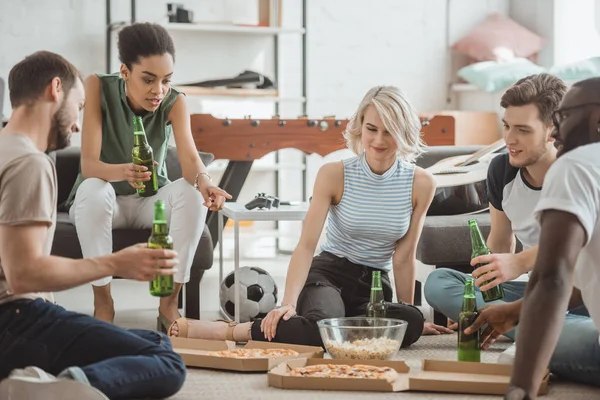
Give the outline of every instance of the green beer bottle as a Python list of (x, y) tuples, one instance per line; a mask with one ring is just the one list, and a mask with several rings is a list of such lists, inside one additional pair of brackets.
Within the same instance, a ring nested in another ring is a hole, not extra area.
[(137, 189), (138, 195), (142, 197), (149, 197), (155, 195), (158, 190), (158, 185), (153, 156), (153, 151), (147, 140), (141, 117), (139, 116), (134, 116), (133, 124), (134, 128), (134, 146), (132, 150), (132, 156), (133, 164), (148, 167), (148, 172), (152, 172), (149, 181), (140, 182), (145, 186)]
[(387, 306), (384, 302), (384, 298), (381, 280), (381, 271), (372, 271), (372, 283), (370, 295), (370, 300), (367, 306), (367, 316), (375, 318), (385, 318), (386, 314), (386, 310)]
[[(490, 250), (485, 243), (484, 239), (475, 219), (469, 220), (470, 234), (472, 249), (471, 259), (483, 255), (491, 254)], [(502, 299), (504, 296), (504, 291), (502, 285), (500, 284), (495, 287), (486, 291), (482, 291), (482, 296), (485, 302), (489, 302)], [(474, 267), (475, 269), (487, 263), (480, 263)]]
[[(157, 200), (155, 203), (154, 217), (153, 224), (152, 233), (148, 241), (148, 248), (165, 249), (173, 249), (173, 242), (168, 230), (166, 218), (165, 205), (162, 200)], [(174, 291), (174, 280), (172, 275), (166, 276), (157, 276), (150, 282), (150, 291), (151, 295), (159, 297), (165, 297), (171, 295)]]
[(461, 312), (458, 319), (458, 361), (480, 362), (480, 331), (478, 330), (472, 334), (466, 335), (463, 330), (472, 325), (479, 315), (477, 309), (474, 285), (474, 281), (471, 277), (467, 277), (465, 287)]

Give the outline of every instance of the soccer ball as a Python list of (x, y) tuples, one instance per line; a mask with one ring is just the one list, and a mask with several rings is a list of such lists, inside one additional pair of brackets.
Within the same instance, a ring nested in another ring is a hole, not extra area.
[[(272, 277), (263, 269), (256, 267), (250, 267), (244, 266), (239, 269), (239, 280), (241, 301), (240, 312), (240, 322), (248, 322), (258, 318), (263, 318), (276, 307), (278, 289)], [(234, 319), (236, 303), (234, 281), (234, 272), (232, 271), (222, 282), (220, 288), (220, 296), (221, 312), (232, 320)]]

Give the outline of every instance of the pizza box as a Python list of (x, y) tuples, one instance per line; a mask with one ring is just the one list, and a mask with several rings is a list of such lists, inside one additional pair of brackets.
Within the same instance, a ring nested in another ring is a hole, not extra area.
[[(440, 360), (423, 360), (421, 371), (411, 371), (409, 390), (417, 391), (436, 392), (504, 395), (508, 389), (513, 366), (505, 364), (450, 361)], [(549, 370), (541, 383), (538, 395), (548, 394)]]
[[(507, 392), (513, 365), (433, 360), (422, 360), (422, 370), (411, 371), (404, 361), (323, 359), (304, 359), (296, 358), (280, 364), (268, 372), (268, 386), (286, 389), (300, 389), (352, 391), (372, 391), (389, 392), (412, 391), (437, 392), (471, 394), (496, 394), (501, 395)], [(323, 363), (330, 364), (343, 364), (352, 365), (359, 364), (394, 368), (399, 375), (395, 381), (340, 378), (296, 377), (289, 375), (290, 370), (297, 367), (301, 367)], [(538, 393), (542, 395), (548, 393), (548, 382), (549, 374), (546, 374)]]
[[(312, 358), (304, 359), (297, 358), (280, 364), (268, 372), (268, 385), (274, 387), (285, 389), (291, 389), (336, 390), (365, 391), (392, 392), (408, 390), (408, 376), (409, 368), (404, 361), (340, 359), (316, 359)], [(390, 382), (386, 380), (338, 378), (298, 377), (289, 375), (290, 370), (294, 368), (308, 366), (318, 364), (342, 364), (353, 365), (358, 364), (392, 368), (396, 370), (400, 376), (396, 381)]]
[(215, 369), (248, 372), (267, 372), (278, 364), (294, 358), (311, 358), (318, 359), (323, 357), (325, 351), (320, 347), (257, 341), (248, 341), (246, 345), (240, 348), (255, 349), (272, 349), (279, 348), (295, 350), (300, 354), (297, 356), (286, 356), (270, 358), (239, 359), (210, 356), (207, 354), (213, 351), (228, 350), (237, 348), (235, 342), (171, 337), (171, 341), (175, 352), (179, 354), (183, 359), (186, 366)]

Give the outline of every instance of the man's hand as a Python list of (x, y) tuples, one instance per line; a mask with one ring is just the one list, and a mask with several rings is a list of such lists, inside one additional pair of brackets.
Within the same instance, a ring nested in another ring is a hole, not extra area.
[(484, 325), (488, 325), (486, 329), (481, 333), (481, 346), (483, 350), (487, 350), (497, 339), (501, 335), (510, 330), (518, 324), (521, 305), (521, 301), (510, 303), (495, 304), (482, 308), (478, 317), (473, 324), (464, 331), (467, 335), (472, 334)]
[(204, 199), (204, 205), (212, 211), (216, 211), (221, 210), (226, 199), (230, 199), (233, 197), (231, 195), (222, 189), (213, 184), (209, 179), (204, 179), (198, 184), (198, 189), (202, 195)]
[(515, 279), (526, 272), (520, 264), (518, 255), (508, 253), (504, 254), (494, 254), (484, 255), (476, 257), (471, 260), (471, 265), (475, 266), (479, 264), (486, 264), (474, 270), (472, 275), (475, 279), (475, 285), (479, 287), (481, 291), (486, 291), (495, 287), (504, 282)]
[(426, 322), (424, 325), (422, 334), (425, 335), (433, 335), (448, 334), (452, 334), (455, 332), (454, 331), (450, 329), (430, 322)]
[(164, 276), (173, 275), (176, 271), (175, 266), (179, 263), (176, 258), (177, 254), (174, 250), (148, 248), (144, 243), (131, 246), (107, 256), (110, 260), (114, 270), (114, 275), (129, 279), (144, 281), (151, 281), (156, 275)]

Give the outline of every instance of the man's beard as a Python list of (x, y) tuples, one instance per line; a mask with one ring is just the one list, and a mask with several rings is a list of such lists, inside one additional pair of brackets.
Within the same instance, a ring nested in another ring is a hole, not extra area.
[(559, 146), (562, 145), (559, 149), (557, 156), (560, 156), (567, 152), (571, 151), (580, 146), (586, 145), (595, 142), (590, 135), (590, 122), (587, 118), (583, 118), (577, 122), (575, 126), (573, 126), (566, 136), (566, 140), (562, 141), (559, 141)]
[(511, 163), (512, 167), (523, 168), (534, 164), (548, 151), (545, 140), (537, 147), (536, 148), (534, 154), (525, 160), (517, 163)]
[(53, 119), (48, 138), (48, 150), (58, 150), (66, 148), (70, 145), (70, 137), (72, 133), (72, 128), (73, 124), (68, 121), (66, 109), (66, 103), (64, 100), (59, 109), (55, 114)]

